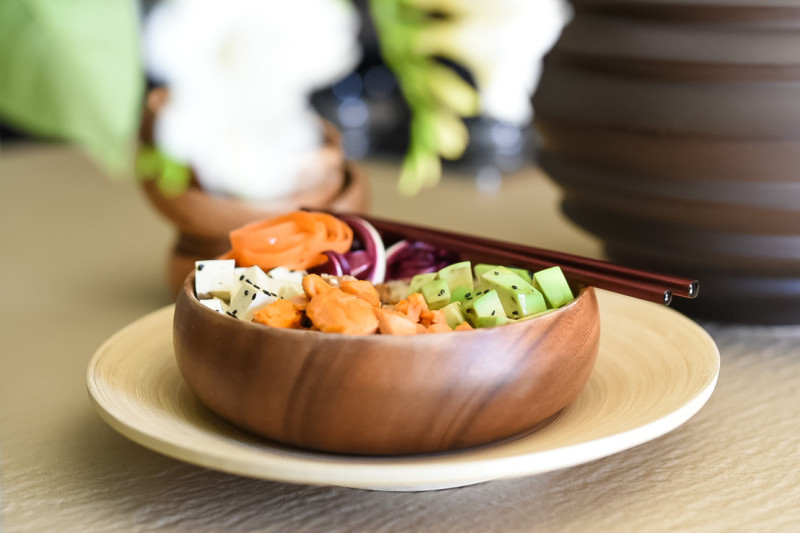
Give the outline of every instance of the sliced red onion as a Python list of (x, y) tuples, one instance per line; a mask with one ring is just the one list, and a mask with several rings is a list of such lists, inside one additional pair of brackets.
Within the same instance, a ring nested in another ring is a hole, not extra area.
[(330, 250), (324, 252), (328, 258), (327, 262), (314, 268), (311, 271), (318, 274), (327, 274), (337, 276), (347, 275), (351, 273), (350, 263), (345, 256), (337, 252)]
[(346, 259), (349, 261), (350, 267), (350, 274), (355, 277), (361, 279), (371, 266), (372, 262), (370, 256), (366, 250), (354, 250), (345, 254)]
[(381, 283), (385, 280), (386, 272), (386, 252), (382, 238), (378, 231), (369, 223), (365, 220), (359, 217), (350, 215), (338, 215), (339, 218), (345, 222), (352, 228), (355, 235), (363, 245), (367, 254), (371, 261), (371, 265), (359, 276), (354, 276), (360, 279), (364, 279), (369, 281), (374, 284)]
[(459, 254), (447, 250), (441, 249), (426, 243), (418, 241), (408, 241), (402, 240), (390, 247), (387, 251), (387, 279), (407, 279), (421, 273), (435, 272), (448, 265), (460, 261)]

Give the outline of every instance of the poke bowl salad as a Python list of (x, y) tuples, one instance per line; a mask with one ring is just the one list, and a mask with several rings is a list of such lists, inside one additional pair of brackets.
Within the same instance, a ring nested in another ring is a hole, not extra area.
[(361, 216), (299, 211), (244, 226), (230, 233), (231, 250), (219, 257), (198, 261), (178, 294), (173, 322), (173, 340), (177, 365), (190, 391), (214, 413), (239, 428), (275, 442), (316, 451), (364, 455), (395, 455), (444, 452), (487, 444), (528, 431), (558, 413), (575, 399), (591, 375), (599, 344), (599, 314), (594, 288), (570, 283), (557, 265), (534, 272), (512, 265), (473, 261), (456, 250), (441, 249), (429, 244), (378, 231)]

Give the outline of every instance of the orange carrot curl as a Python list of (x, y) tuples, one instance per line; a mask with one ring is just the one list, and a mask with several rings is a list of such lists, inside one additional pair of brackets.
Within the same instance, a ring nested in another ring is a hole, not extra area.
[(305, 270), (327, 262), (327, 257), (323, 252), (330, 250), (343, 254), (349, 251), (352, 245), (353, 233), (349, 225), (334, 216), (325, 213), (298, 211), (271, 219), (254, 222), (232, 231), (229, 235), (232, 247), (230, 252), (223, 257), (235, 259), (238, 265), (247, 267), (257, 265), (264, 271), (281, 266), (294, 270)]

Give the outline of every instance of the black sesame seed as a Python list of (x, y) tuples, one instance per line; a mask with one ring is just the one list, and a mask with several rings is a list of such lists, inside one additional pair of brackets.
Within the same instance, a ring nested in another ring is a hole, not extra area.
[(199, 271), (203, 270), (203, 269), (205, 265), (203, 264), (201, 264), (197, 266), (197, 270)]
[(515, 310), (515, 311), (512, 312), (513, 315), (518, 315), (519, 313), (519, 312)]
[(518, 289), (518, 286), (516, 285), (512, 285), (512, 289)]
[(239, 280), (241, 281), (245, 279), (245, 275), (243, 273), (241, 276), (240, 274)]
[(496, 311), (494, 309), (491, 314), (491, 316), (495, 316)]
[(252, 300), (254, 301), (256, 299), (257, 295), (257, 293), (254, 293), (252, 296)]
[(249, 295), (249, 290), (245, 290), (244, 293), (245, 296)]
[(236, 316), (238, 312), (238, 310), (234, 310), (232, 313), (233, 316)]
[(466, 293), (465, 297), (467, 298), (471, 298), (471, 294), (473, 293), (469, 292), (467, 293)]

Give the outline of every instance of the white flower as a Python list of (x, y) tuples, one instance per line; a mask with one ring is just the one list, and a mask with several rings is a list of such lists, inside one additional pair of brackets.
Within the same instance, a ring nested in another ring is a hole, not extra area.
[(309, 97), (311, 92), (334, 82), (354, 68), (360, 54), (357, 41), (358, 15), (350, 3), (339, 0), (306, 0), (302, 2), (270, 2), (262, 0), (165, 0), (156, 7), (147, 19), (144, 36), (144, 57), (149, 72), (169, 87), (169, 100), (159, 115), (155, 128), (156, 144), (168, 155), (193, 167), (202, 186), (209, 191), (254, 200), (276, 198), (317, 184), (298, 182), (295, 178), (321, 143), (321, 125), (310, 108)]
[(425, 54), (447, 57), (466, 66), (475, 77), (481, 96), (481, 107), (486, 115), (512, 123), (526, 123), (531, 119), (532, 111), (530, 97), (541, 75), (541, 59), (556, 41), (568, 16), (567, 7), (562, 0), (495, 0), (491, 2), (483, 0), (411, 0), (413, 4), (447, 13), (449, 17), (433, 24), (419, 36), (418, 50)]

